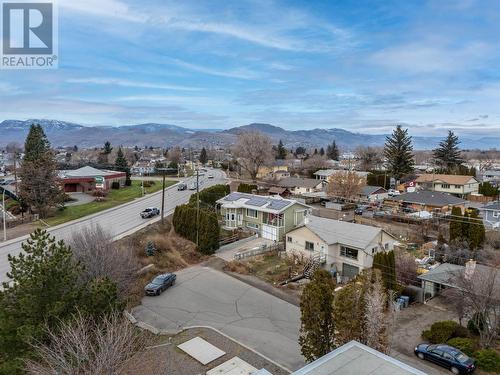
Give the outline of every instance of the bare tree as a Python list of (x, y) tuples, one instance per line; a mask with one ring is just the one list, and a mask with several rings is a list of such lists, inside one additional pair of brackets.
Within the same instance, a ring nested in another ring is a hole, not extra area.
[(304, 161), (302, 165), (302, 171), (306, 173), (310, 176), (315, 172), (319, 170), (319, 169), (326, 168), (329, 166), (326, 156), (317, 154), (310, 157), (305, 160)]
[(382, 149), (370, 146), (360, 146), (355, 150), (355, 154), (359, 161), (359, 167), (364, 171), (368, 171), (372, 170), (376, 168), (382, 164)]
[(389, 351), (388, 339), (389, 319), (389, 313), (386, 308), (387, 306), (387, 295), (381, 279), (380, 272), (375, 272), (373, 276), (374, 282), (367, 291), (365, 295), (365, 309), (364, 318), (365, 322), (364, 335), (366, 345), (367, 345), (379, 351), (386, 353)]
[(361, 191), (361, 190), (366, 184), (365, 178), (361, 176), (355, 171), (339, 171), (330, 177), (328, 187), (328, 194), (333, 197), (339, 197), (347, 199), (352, 199), (356, 197)]
[(481, 347), (489, 347), (496, 336), (500, 327), (500, 269), (496, 267), (487, 267), (478, 264), (474, 261), (469, 261), (466, 265), (465, 271), (452, 273), (451, 278), (456, 286), (456, 296), (474, 322), (479, 332), (480, 340)]
[(238, 161), (241, 166), (250, 176), (252, 180), (255, 180), (260, 168), (266, 165), (272, 158), (272, 143), (271, 139), (262, 133), (253, 131), (251, 132), (246, 132), (239, 135), (236, 145), (234, 147), (233, 152), (234, 156), (238, 158)]
[(120, 249), (112, 242), (110, 234), (105, 231), (100, 225), (94, 225), (73, 233), (70, 243), (74, 256), (75, 260), (81, 262), (85, 267), (85, 272), (84, 276), (87, 280), (91, 280), (106, 277), (113, 281), (117, 284), (118, 292), (121, 297), (125, 297), (129, 291), (132, 284), (134, 283), (139, 264), (135, 254), (131, 248)]
[(33, 359), (27, 360), (25, 367), (26, 373), (34, 375), (86, 375), (90, 374), (97, 375), (117, 375), (121, 373), (130, 358), (143, 349), (145, 345), (145, 338), (126, 318), (116, 313), (97, 321), (77, 314), (72, 321), (62, 323), (55, 329), (48, 329), (48, 340), (34, 344), (35, 355)]
[(395, 251), (396, 279), (401, 283), (407, 285), (418, 285), (417, 270), (417, 266), (414, 257), (410, 254), (405, 251)]
[(182, 149), (181, 151), (180, 147), (176, 146), (176, 147), (169, 149), (167, 155), (167, 159), (171, 162), (176, 163), (174, 164), (179, 164), (180, 161), (182, 157)]

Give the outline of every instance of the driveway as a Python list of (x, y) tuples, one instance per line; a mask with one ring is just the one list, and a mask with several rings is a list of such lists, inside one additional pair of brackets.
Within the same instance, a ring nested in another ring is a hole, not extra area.
[(300, 312), (298, 307), (244, 283), (221, 272), (207, 267), (195, 266), (177, 272), (177, 284), (158, 297), (144, 297), (141, 305), (133, 309), (132, 313), (138, 319), (160, 330), (175, 331), (192, 326), (209, 326), (217, 329), (289, 369), (294, 370), (304, 365), (297, 340), (300, 326)]

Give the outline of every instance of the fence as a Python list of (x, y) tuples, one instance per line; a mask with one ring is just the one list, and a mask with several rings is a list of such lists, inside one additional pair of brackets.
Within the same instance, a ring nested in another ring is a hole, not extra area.
[(275, 243), (277, 244), (269, 245), (264, 245), (259, 247), (244, 251), (234, 254), (234, 259), (236, 260), (240, 260), (258, 255), (269, 252), (276, 251), (282, 251), (284, 247), (282, 243)]

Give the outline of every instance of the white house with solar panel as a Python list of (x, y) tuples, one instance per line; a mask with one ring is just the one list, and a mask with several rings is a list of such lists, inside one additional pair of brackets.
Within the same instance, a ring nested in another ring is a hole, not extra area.
[(310, 207), (304, 204), (294, 200), (275, 197), (261, 196), (236, 192), (234, 192), (217, 201), (220, 213), (222, 217), (224, 229), (235, 229), (239, 228), (253, 231), (263, 238), (275, 241), (283, 241), (285, 234), (302, 223), (305, 216), (310, 212)]

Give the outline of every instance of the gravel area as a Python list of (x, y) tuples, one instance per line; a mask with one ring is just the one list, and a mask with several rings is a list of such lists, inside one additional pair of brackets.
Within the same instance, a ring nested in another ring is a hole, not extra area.
[[(137, 355), (131, 360), (123, 374), (124, 375), (193, 375), (204, 374), (209, 370), (219, 365), (236, 356), (258, 369), (264, 368), (274, 375), (286, 375), (288, 372), (267, 360), (254, 352), (249, 350), (223, 335), (213, 330), (206, 328), (187, 329), (175, 336), (158, 336), (157, 342), (144, 352)], [(197, 336), (200, 337), (227, 353), (225, 355), (205, 366), (200, 363), (176, 347), (176, 346)]]

